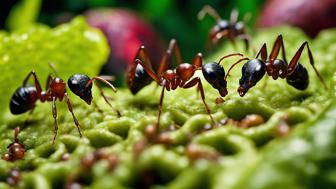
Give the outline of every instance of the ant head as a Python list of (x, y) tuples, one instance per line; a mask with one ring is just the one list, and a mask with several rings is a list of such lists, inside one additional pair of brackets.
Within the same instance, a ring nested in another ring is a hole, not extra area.
[(229, 30), (230, 29), (230, 25), (229, 21), (225, 20), (220, 20), (215, 24), (217, 25), (214, 25), (210, 31), (210, 36), (211, 38), (215, 38), (217, 34), (226, 30)]
[(73, 74), (68, 80), (68, 85), (71, 91), (82, 99), (88, 104), (90, 105), (92, 101), (92, 90), (91, 92), (92, 86), (92, 82), (89, 81), (91, 80), (87, 75), (79, 74)]
[(258, 59), (253, 59), (248, 61), (247, 61), (242, 68), (242, 76), (239, 81), (239, 85), (238, 92), (240, 96), (244, 96), (247, 91), (256, 84), (259, 80), (261, 80), (264, 75), (266, 71), (266, 66), (264, 62), (262, 60)]
[(236, 35), (243, 34), (245, 33), (245, 23), (241, 21), (238, 22), (233, 25)]
[(213, 88), (217, 89), (222, 97), (226, 96), (228, 92), (227, 91), (227, 83), (224, 79), (225, 75), (225, 72), (223, 68), (220, 64), (214, 62), (210, 62), (202, 66), (202, 72), (206, 80), (211, 84)]

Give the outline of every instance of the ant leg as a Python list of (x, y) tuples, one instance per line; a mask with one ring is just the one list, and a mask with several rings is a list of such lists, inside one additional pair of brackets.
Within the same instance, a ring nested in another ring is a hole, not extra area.
[(94, 102), (96, 101), (92, 101), (93, 106), (94, 105), (96, 109), (99, 113), (103, 113), (103, 110), (99, 108), (99, 106)]
[(230, 23), (233, 24), (237, 23), (239, 14), (239, 11), (237, 9), (233, 9), (231, 12), (230, 19)]
[(260, 54), (261, 56), (261, 60), (262, 58), (263, 62), (266, 62), (267, 58), (267, 48), (266, 43), (264, 43), (257, 54), (255, 58), (257, 59), (259, 56)]
[(242, 35), (238, 35), (237, 38), (244, 40), (246, 52), (247, 51), (249, 50), (249, 46), (251, 42), (251, 37), (249, 35), (245, 34), (240, 34)]
[(244, 23), (247, 23), (251, 20), (252, 16), (251, 12), (247, 12), (246, 14), (245, 12), (243, 19)]
[(161, 82), (158, 76), (154, 73), (149, 57), (148, 57), (144, 46), (141, 46), (138, 51), (136, 55), (132, 65), (129, 67), (128, 72), (127, 79), (128, 77), (128, 82), (131, 86), (132, 85), (134, 80), (136, 69), (139, 63), (142, 67), (143, 67), (148, 75), (160, 85), (161, 85)]
[[(108, 105), (116, 112), (118, 117), (121, 117), (121, 115), (120, 111), (113, 107), (111, 103), (109, 102), (108, 97), (104, 94), (103, 90), (100, 86), (100, 85), (96, 83), (96, 85), (100, 92), (100, 94)], [(97, 104), (95, 105), (99, 108), (97, 109), (100, 109)], [(96, 77), (95, 76), (92, 80), (95, 78), (98, 78)]]
[(158, 134), (159, 130), (160, 124), (160, 118), (163, 106), (163, 104), (164, 92), (167, 84), (168, 84), (166, 80), (164, 80), (162, 84), (163, 84), (162, 87), (161, 95), (160, 96), (159, 109), (157, 119), (157, 124), (154, 126), (156, 126), (155, 130)]
[(234, 39), (230, 38), (230, 32), (227, 30), (223, 31), (218, 33), (212, 38), (211, 39), (212, 44), (216, 44), (215, 45), (219, 43), (219, 41), (223, 39), (224, 38), (229, 36), (230, 41), (235, 45)]
[(216, 125), (216, 123), (212, 116), (211, 117), (211, 113), (210, 109), (205, 101), (205, 97), (204, 90), (202, 84), (202, 83), (199, 77), (196, 77), (194, 78), (183, 86), (183, 88), (190, 88), (196, 85), (197, 85), (198, 90), (200, 93), (202, 101), (205, 107), (206, 111), (208, 114), (213, 124)]
[(39, 98), (41, 95), (42, 89), (38, 79), (36, 75), (35, 71), (31, 71), (26, 77), (23, 82), (23, 86), (24, 86), (28, 83), (27, 82), (31, 75), (34, 77), (34, 82), (38, 96)]
[(53, 63), (49, 62), (49, 64), (48, 62), (49, 66), (53, 71), (55, 75), (55, 76), (59, 77), (58, 72), (57, 72), (55, 67)]
[(24, 123), (24, 126), (27, 126), (30, 121), (30, 119), (32, 115), (35, 108), (34, 106), (29, 112), (27, 117)]
[(73, 110), (68, 94), (65, 92), (64, 96), (65, 95), (67, 105), (69, 110), (72, 115), (73, 119), (79, 133), (80, 137), (82, 137), (82, 134), (80, 129), (80, 125), (75, 115), (74, 114)]
[(53, 144), (54, 144), (57, 134), (58, 128), (57, 119), (57, 115), (56, 102), (56, 98), (54, 95), (52, 103), (52, 112), (54, 120), (54, 131)]
[(211, 17), (217, 21), (220, 21), (221, 19), (221, 18), (217, 11), (210, 6), (209, 5), (205, 5), (198, 13), (197, 18), (198, 16), (198, 20), (202, 20), (206, 14), (210, 15)]
[(49, 88), (52, 78), (51, 74), (49, 73), (47, 77), (46, 86), (47, 91), (50, 87)]
[(285, 49), (283, 41), (282, 35), (279, 35), (274, 43), (274, 45), (272, 51), (271, 51), (269, 59), (271, 67), (270, 65), (271, 68), (273, 64), (275, 59), (276, 59), (280, 50), (280, 48), (282, 48), (282, 52), (283, 60), (287, 63), (285, 52)]
[(164, 55), (160, 61), (159, 67), (157, 70), (157, 75), (159, 76), (165, 71), (168, 69), (168, 64), (171, 63), (172, 52), (173, 54), (174, 52), (175, 56), (176, 62), (178, 65), (182, 63), (182, 58), (181, 54), (180, 49), (176, 41), (176, 39), (171, 39), (170, 42), (169, 46)]
[(177, 43), (176, 39), (171, 39), (169, 46), (167, 51), (173, 52), (174, 51), (177, 64), (181, 64), (183, 61), (182, 62), (182, 57), (180, 49)]
[(135, 62), (135, 64), (139, 64), (142, 65), (148, 75), (160, 85), (161, 85), (161, 81), (158, 75), (156, 75), (152, 69), (148, 67), (146, 67), (145, 63), (139, 59), (136, 59)]
[(234, 67), (241, 62), (247, 60), (249, 60), (249, 58), (243, 58), (239, 60), (233, 64), (232, 65), (229, 69), (227, 73), (224, 78), (225, 81), (229, 75), (230, 76), (229, 72), (230, 74), (230, 72), (233, 68)]
[(312, 66), (316, 74), (321, 82), (324, 86), (327, 91), (328, 89), (328, 88), (324, 80), (314, 65), (314, 59), (307, 41), (305, 41), (298, 50), (290, 62), (288, 68), (288, 75), (291, 75), (293, 73), (295, 69), (297, 64), (298, 64), (298, 60), (300, 59), (302, 52), (305, 46), (307, 46), (308, 53), (310, 65)]
[(193, 65), (197, 68), (203, 67), (202, 66), (202, 61), (203, 57), (202, 59), (202, 53), (197, 53), (192, 62), (192, 66)]

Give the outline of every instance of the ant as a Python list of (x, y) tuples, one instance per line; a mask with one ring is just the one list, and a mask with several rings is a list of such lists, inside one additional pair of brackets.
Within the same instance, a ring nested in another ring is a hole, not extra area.
[(202, 20), (206, 14), (210, 15), (216, 22), (216, 23), (211, 29), (209, 33), (209, 39), (211, 43), (211, 44), (215, 45), (219, 43), (222, 39), (227, 38), (231, 41), (232, 44), (235, 44), (235, 40), (236, 38), (244, 40), (245, 44), (246, 50), (248, 50), (251, 39), (249, 35), (247, 33), (246, 35), (245, 23), (242, 21), (238, 21), (238, 17), (239, 13), (235, 8), (231, 13), (229, 21), (222, 19), (218, 12), (210, 6), (206, 5), (199, 11), (198, 16), (198, 20)]
[(18, 160), (23, 159), (24, 156), (26, 151), (25, 146), (21, 143), (19, 142), (18, 135), (20, 132), (20, 127), (16, 127), (14, 131), (14, 142), (10, 143), (7, 148), (9, 149), (7, 153), (3, 155), (2, 159), (6, 161), (10, 161), (12, 162)]
[(87, 154), (80, 159), (80, 166), (79, 173), (78, 171), (75, 175), (71, 175), (67, 178), (64, 189), (77, 189), (82, 188), (82, 185), (87, 182), (87, 176), (89, 176), (90, 172), (95, 164), (100, 161), (106, 161), (108, 168), (107, 166), (108, 171), (112, 171), (118, 166), (119, 162), (119, 158), (117, 155), (110, 153), (105, 149), (98, 149), (93, 152)]
[[(160, 117), (162, 110), (164, 94), (165, 90), (169, 91), (177, 89), (178, 87), (186, 89), (197, 85), (197, 87), (206, 111), (213, 124), (215, 122), (211, 115), (211, 112), (205, 100), (205, 96), (203, 86), (200, 77), (193, 77), (196, 70), (201, 70), (206, 80), (211, 84), (213, 88), (217, 89), (222, 97), (227, 96), (227, 85), (225, 73), (223, 67), (219, 64), (223, 59), (232, 56), (243, 56), (242, 54), (238, 53), (225, 56), (220, 59), (219, 63), (211, 62), (204, 65), (202, 65), (202, 54), (200, 53), (196, 54), (191, 64), (182, 62), (181, 54), (179, 48), (175, 39), (172, 39), (166, 52), (162, 58), (158, 69), (156, 73), (153, 70), (151, 63), (144, 46), (140, 47), (135, 58), (134, 62), (129, 69), (128, 76), (128, 85), (130, 89), (140, 85), (138, 79), (139, 75), (136, 74), (138, 65), (142, 66), (144, 70), (158, 85), (162, 86), (162, 88), (159, 105), (159, 110), (156, 123), (152, 132), (157, 134), (160, 123)], [(169, 69), (168, 65), (171, 60), (173, 51), (175, 55), (177, 66), (175, 69)], [(229, 71), (231, 70), (233, 66), (239, 63), (239, 62), (232, 65)]]
[[(35, 72), (31, 71), (26, 77), (23, 82), (23, 85), (16, 90), (11, 98), (10, 103), (10, 109), (11, 113), (15, 115), (24, 113), (30, 110), (32, 111), (35, 107), (37, 100), (40, 100), (41, 102), (52, 101), (52, 113), (54, 120), (54, 131), (53, 144), (56, 138), (58, 128), (57, 119), (56, 100), (63, 101), (64, 97), (67, 104), (69, 110), (72, 115), (75, 124), (81, 138), (82, 135), (79, 122), (73, 112), (73, 108), (66, 90), (66, 84), (57, 74), (53, 66), (49, 64), (54, 71), (57, 77), (52, 77), (50, 73), (47, 79), (46, 86), (47, 90), (43, 92), (40, 83)], [(94, 81), (98, 80), (106, 84), (116, 93), (116, 88), (106, 80), (109, 76), (98, 76), (91, 78), (86, 75), (82, 74), (73, 74), (68, 80), (68, 85), (70, 89), (74, 94), (78, 96), (83, 100), (89, 105), (91, 104), (92, 100), (92, 85)], [(101, 94), (106, 102), (111, 106), (107, 98), (104, 94), (101, 88), (96, 84), (101, 92)], [(34, 82), (34, 86), (26, 84), (31, 76), (33, 76)]]
[(11, 169), (9, 173), (9, 175), (6, 180), (9, 185), (13, 187), (18, 186), (21, 179), (21, 171), (19, 169), (15, 168), (13, 169)]
[[(307, 70), (299, 61), (303, 50), (307, 46), (309, 61), (319, 79), (326, 89), (328, 89), (323, 79), (314, 65), (314, 61), (313, 56), (307, 41), (304, 42), (297, 51), (294, 56), (291, 60), (289, 64), (287, 63), (282, 35), (279, 35), (274, 43), (273, 48), (267, 60), (267, 48), (265, 42), (254, 59), (242, 58), (245, 60), (249, 60), (242, 66), (242, 76), (239, 81), (239, 85), (238, 92), (241, 97), (243, 97), (251, 87), (255, 86), (262, 78), (265, 74), (265, 72), (275, 80), (279, 77), (283, 79), (286, 78), (287, 83), (295, 88), (299, 90), (304, 90), (308, 87), (309, 83), (309, 79)], [(277, 58), (278, 55), (281, 48), (282, 48), (282, 60)], [(259, 60), (259, 54), (262, 57)]]

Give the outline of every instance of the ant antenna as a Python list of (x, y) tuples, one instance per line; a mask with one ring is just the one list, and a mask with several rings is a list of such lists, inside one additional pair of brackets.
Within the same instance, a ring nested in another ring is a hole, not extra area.
[(220, 21), (221, 19), (221, 18), (217, 11), (210, 6), (209, 5), (205, 5), (198, 13), (197, 18), (198, 16), (198, 20), (202, 20), (206, 14), (208, 14), (212, 17), (217, 21)]
[(233, 68), (235, 66), (241, 62), (245, 60), (249, 60), (249, 58), (245, 58), (247, 57), (243, 58), (242, 58), (233, 64), (232, 65), (229, 69), (227, 73), (224, 78), (225, 81), (229, 75), (230, 72)]
[(221, 58), (220, 59), (218, 63), (219, 65), (221, 62), (222, 61), (226, 58), (233, 56), (239, 56), (243, 57), (244, 55), (240, 53), (235, 53), (231, 54), (224, 56)]
[(57, 71), (56, 70), (55, 66), (52, 62), (48, 62), (49, 66), (52, 70), (56, 77), (59, 77), (59, 75)]
[(237, 23), (239, 14), (239, 12), (236, 8), (232, 10), (230, 17), (230, 23), (233, 24)]

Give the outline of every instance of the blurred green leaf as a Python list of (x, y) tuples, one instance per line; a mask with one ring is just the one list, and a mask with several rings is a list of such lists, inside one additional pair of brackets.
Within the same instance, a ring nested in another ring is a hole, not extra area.
[(26, 31), (17, 32), (8, 34), (6, 33), (0, 34), (0, 65), (2, 72), (0, 79), (2, 94), (0, 101), (0, 118), (6, 110), (8, 113), (8, 107), (11, 96), (17, 88), (21, 85), (23, 80), (31, 70), (35, 70), (40, 80), (42, 87), (44, 87), (46, 78), (51, 70), (47, 63), (52, 62), (55, 66), (59, 74), (65, 81), (71, 75), (75, 73), (84, 73), (90, 76), (98, 74), (100, 68), (105, 61), (108, 55), (108, 46), (105, 38), (101, 32), (88, 26), (83, 18), (78, 17), (67, 24), (61, 25), (53, 29), (45, 26), (36, 26), (32, 27)]
[(40, 10), (41, 4), (41, 0), (23, 0), (14, 6), (9, 15), (6, 22), (7, 27), (12, 31), (13, 30), (21, 29), (22, 28), (26, 28), (32, 25), (36, 20), (38, 16)]

